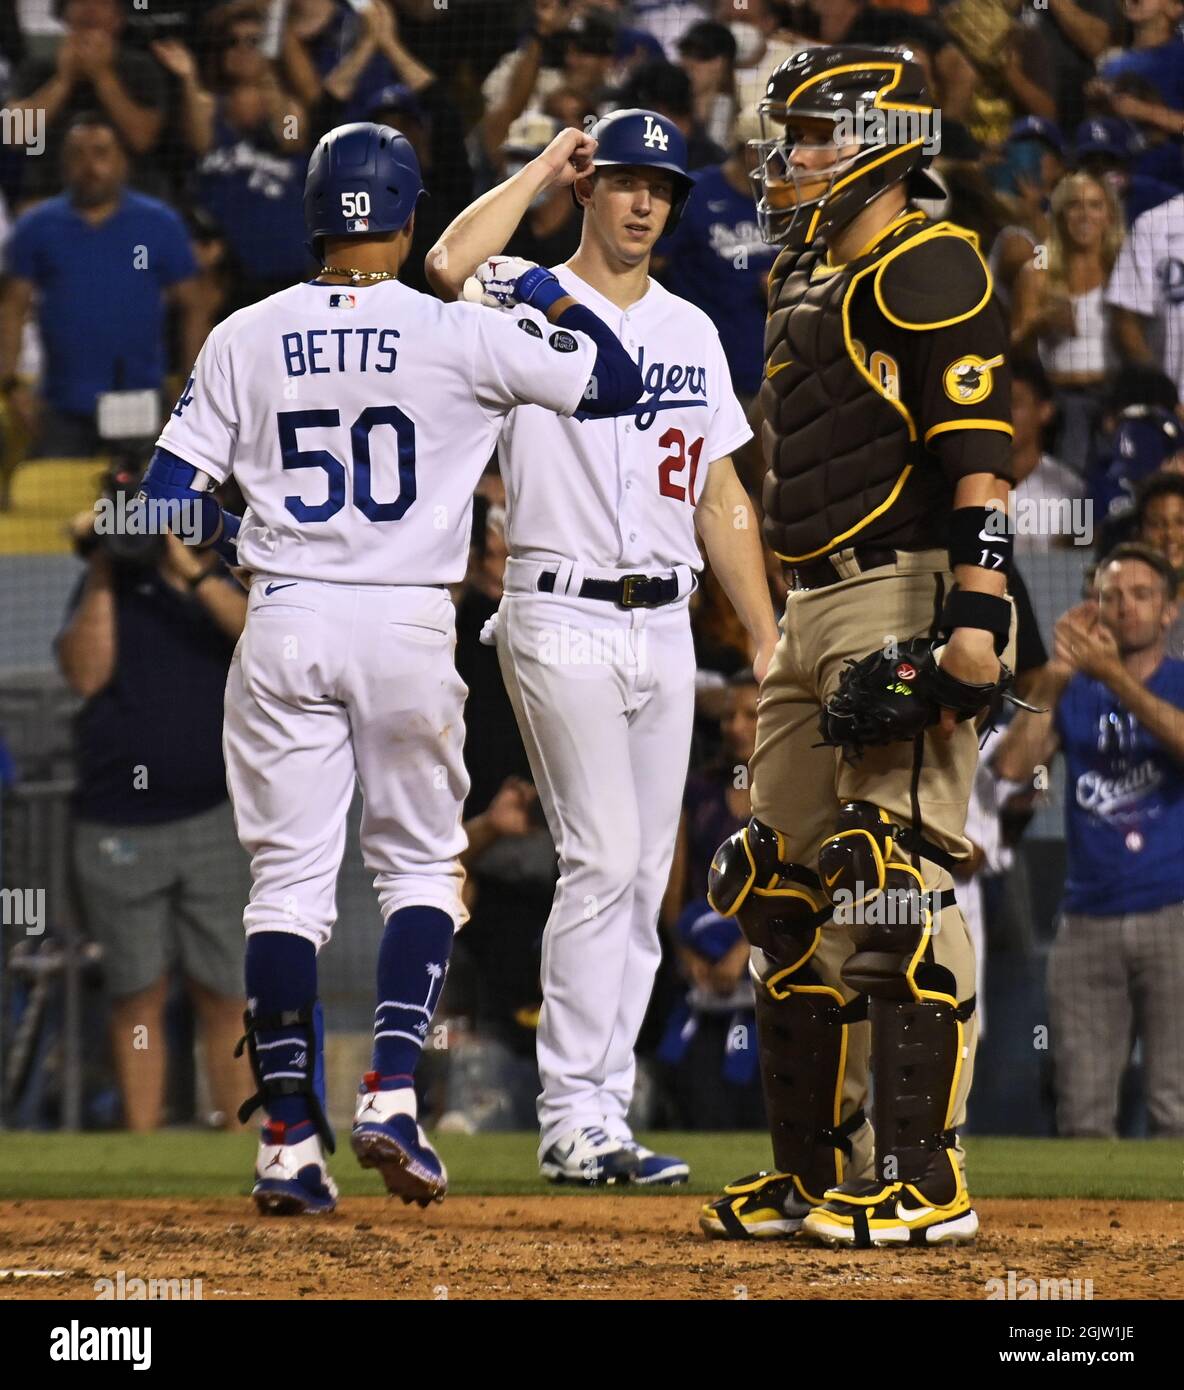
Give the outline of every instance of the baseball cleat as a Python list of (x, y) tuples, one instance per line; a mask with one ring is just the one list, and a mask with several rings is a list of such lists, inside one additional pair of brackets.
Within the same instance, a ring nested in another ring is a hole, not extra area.
[(320, 1139), (310, 1121), (292, 1125), (269, 1121), (263, 1125), (255, 1172), (255, 1183), (251, 1194), (258, 1209), (264, 1215), (326, 1214), (335, 1208), (338, 1194), (336, 1186), (328, 1173)]
[(622, 1142), (622, 1147), (629, 1151), (637, 1158), (639, 1165), (630, 1181), (643, 1185), (678, 1185), (688, 1181), (690, 1173), (689, 1166), (684, 1160), (668, 1155), (661, 1155), (631, 1139)]
[(629, 1182), (639, 1170), (641, 1162), (637, 1154), (597, 1126), (587, 1126), (563, 1136), (549, 1147), (540, 1159), (540, 1174), (554, 1183), (572, 1182), (587, 1185), (610, 1185)]
[(367, 1073), (360, 1088), (351, 1136), (351, 1146), (362, 1167), (378, 1169), (388, 1191), (408, 1204), (414, 1202), (423, 1207), (443, 1200), (447, 1191), (447, 1170), (417, 1121), (417, 1104), (413, 1087), (382, 1090), (376, 1073)]
[(863, 1248), (901, 1245), (924, 1246), (973, 1242), (980, 1225), (965, 1187), (959, 1182), (956, 1194), (948, 1204), (935, 1205), (926, 1198), (914, 1184), (897, 1181), (886, 1183), (875, 1179), (853, 1182), (827, 1191), (823, 1204), (812, 1211), (802, 1224), (802, 1233), (833, 1247)]
[(702, 1206), (699, 1218), (700, 1227), (708, 1237), (722, 1239), (768, 1239), (792, 1237), (817, 1204), (806, 1197), (794, 1175), (776, 1172), (762, 1172), (745, 1177), (727, 1185), (722, 1196)]

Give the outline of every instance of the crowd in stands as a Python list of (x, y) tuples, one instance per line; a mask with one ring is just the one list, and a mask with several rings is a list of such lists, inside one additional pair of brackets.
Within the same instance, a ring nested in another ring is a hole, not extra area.
[[(154, 435), (211, 324), (316, 270), (305, 245), (300, 196), (309, 152), (323, 131), (349, 120), (395, 124), (414, 143), (428, 186), (405, 279), (424, 290), (423, 255), (461, 207), (537, 155), (560, 129), (622, 106), (657, 109), (683, 130), (698, 186), (677, 229), (655, 252), (655, 274), (717, 324), (740, 399), (757, 421), (767, 277), (777, 250), (759, 239), (751, 179), (758, 102), (772, 67), (811, 43), (853, 43), (910, 52), (928, 73), (941, 123), (934, 171), (946, 194), (924, 208), (976, 232), (1012, 332), (1016, 553), (1028, 576), (1052, 548), (1075, 547), (1082, 560), (1082, 602), (1042, 637), (1020, 575), (1014, 583), (1021, 624), (1020, 685), (1051, 713), (1022, 718), (988, 746), (971, 822), (976, 851), (962, 879), (974, 898), (978, 876), (1005, 873), (1035, 769), (1066, 759), (1069, 876), (1049, 987), (1056, 1051), (1059, 1133), (1113, 1134), (1120, 1076), (1139, 1035), (1152, 1128), (1184, 1134), (1184, 1014), (1168, 1002), (1184, 983), (1184, 738), (1184, 626), (1174, 603), (1184, 558), (1184, 0), (796, 0), (289, 0), (166, 0), (145, 10), (123, 0), (0, 0), (0, 99), (6, 118), (0, 156), (0, 478), (23, 458), (110, 455)], [(696, 751), (663, 918), (669, 957), (644, 1041), (663, 1082), (657, 1117), (682, 1126), (755, 1124), (760, 1117), (745, 944), (704, 900), (706, 865), (715, 846), (748, 816), (746, 769), (757, 701), (744, 634), (708, 573), (695, 599), (700, 680)], [(501, 1048), (520, 1087), (538, 1005), (537, 950), (554, 882), (554, 859), (496, 662), (478, 636), (501, 596), (503, 494), (492, 470), (478, 500), (471, 572), (458, 598), (460, 670), (469, 687), (471, 907), (447, 1001)], [(115, 933), (118, 908), (99, 879), (142, 813), (103, 799), (104, 753), (117, 745), (126, 644), (101, 628), (113, 615), (143, 635), (185, 609), (170, 638), (184, 666), (216, 677), (235, 636), (229, 582), (156, 554), (149, 593), (120, 579), (120, 563), (93, 547), (57, 651), (66, 678), (87, 703), (80, 728), (79, 855), (95, 935)], [(580, 242), (580, 214), (565, 189), (541, 193), (506, 249), (546, 265), (564, 261)], [(178, 823), (200, 822), (212, 845), (226, 835), (224, 794), (187, 786), (149, 808), (166, 857)], [(213, 1030), (224, 982), (215, 942), (180, 956)], [(114, 999), (159, 988), (161, 956), (154, 943), (109, 983)], [(522, 1112), (452, 1096), (448, 1119), (460, 1129)], [(158, 1111), (124, 1087), (128, 1120), (147, 1125)], [(759, 446), (737, 461), (759, 495)], [(780, 602), (786, 582), (770, 556), (769, 583)]]

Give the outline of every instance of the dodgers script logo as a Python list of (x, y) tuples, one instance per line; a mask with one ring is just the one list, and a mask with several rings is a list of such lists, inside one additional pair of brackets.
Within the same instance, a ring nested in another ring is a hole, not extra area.
[[(645, 394), (634, 409), (638, 430), (649, 430), (660, 411), (707, 406), (706, 367), (689, 364), (673, 364), (668, 367), (666, 363), (657, 361), (646, 365), (645, 348), (640, 348), (638, 356), (638, 364), (643, 379)], [(677, 393), (674, 399), (664, 399), (668, 393)]]

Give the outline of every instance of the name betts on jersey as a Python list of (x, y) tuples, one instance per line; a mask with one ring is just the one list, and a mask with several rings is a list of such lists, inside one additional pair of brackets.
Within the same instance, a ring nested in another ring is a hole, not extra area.
[(239, 560), (249, 569), (277, 576), (370, 584), (447, 585), (463, 579), (467, 562), (472, 494), (494, 445), (505, 413), (527, 401), (542, 401), (538, 414), (572, 414), (582, 402), (595, 362), (596, 346), (579, 332), (520, 333), (513, 317), (465, 303), (445, 304), (392, 281), (354, 292), (315, 283), (296, 285), (231, 316), (213, 330), (158, 442), (220, 483), (233, 471), (248, 504), (238, 543)]

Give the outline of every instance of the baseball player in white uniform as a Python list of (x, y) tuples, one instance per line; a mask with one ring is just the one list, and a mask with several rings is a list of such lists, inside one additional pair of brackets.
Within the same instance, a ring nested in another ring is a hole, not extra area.
[(1134, 222), (1122, 246), (1106, 290), (1106, 302), (1111, 308), (1118, 348), (1126, 360), (1163, 367), (1184, 400), (1184, 193), (1142, 213)]
[(667, 292), (648, 276), (650, 248), (676, 219), (691, 189), (682, 134), (653, 111), (613, 112), (585, 136), (566, 130), (526, 168), (487, 194), (451, 225), (428, 257), (428, 276), (444, 298), (462, 294), (507, 306), (528, 333), (544, 331), (507, 282), (522, 274), (524, 263), (497, 258), (533, 198), (585, 154), (580, 142), (595, 139), (594, 173), (576, 180), (573, 194), (585, 210), (581, 246), (569, 262), (553, 269), (559, 284), (611, 325), (641, 370), (645, 394), (632, 411), (611, 421), (555, 415), (526, 405), (509, 412), (498, 443), (506, 491), (508, 560), (504, 598), (495, 622), (498, 654), (559, 857), (560, 877), (542, 945), (542, 1012), (538, 1028), (540, 1169), (552, 1181), (673, 1183), (687, 1179), (687, 1164), (638, 1145), (627, 1120), (635, 1078), (634, 1049), (661, 956), (657, 918), (671, 863), (689, 757), (696, 670), (687, 605), (702, 563), (695, 533), (752, 638), (760, 672), (778, 638), (754, 515), (728, 455), (751, 437), (714, 326), (703, 312)]
[[(462, 760), (464, 687), (454, 668), (454, 614), (447, 587), (465, 575), (474, 490), (507, 411), (530, 402), (543, 412), (627, 409), (642, 393), (638, 369), (604, 325), (565, 294), (550, 305), (536, 334), (526, 334), (507, 316), (467, 304), (446, 305), (397, 283), (423, 185), (411, 145), (391, 127), (359, 123), (330, 131), (311, 157), (305, 197), (306, 223), (324, 272), (233, 315), (214, 329), (160, 438), (141, 496), (151, 502), (203, 508), (203, 536), (219, 543), (237, 529), (237, 562), (252, 572), (247, 625), (228, 678), (223, 742), (239, 838), (252, 856), (253, 887), (246, 911), (247, 1044), (259, 1091), (239, 1112), (266, 1111), (253, 1196), (262, 1211), (276, 1214), (331, 1211), (337, 1196), (323, 1153), (334, 1144), (325, 1117), (315, 959), (336, 920), (335, 887), (356, 778), (365, 797), (360, 839), (386, 924), (379, 953), (373, 1065), (362, 1082), (350, 1144), (364, 1166), (378, 1168), (390, 1192), (424, 1205), (445, 1195), (447, 1174), (418, 1123), (413, 1073), (446, 973), (454, 930), (463, 924), (460, 811), (469, 785)], [(240, 525), (220, 509), (207, 490), (233, 473), (249, 505)], [(531, 286), (516, 284), (517, 297), (530, 301)]]

